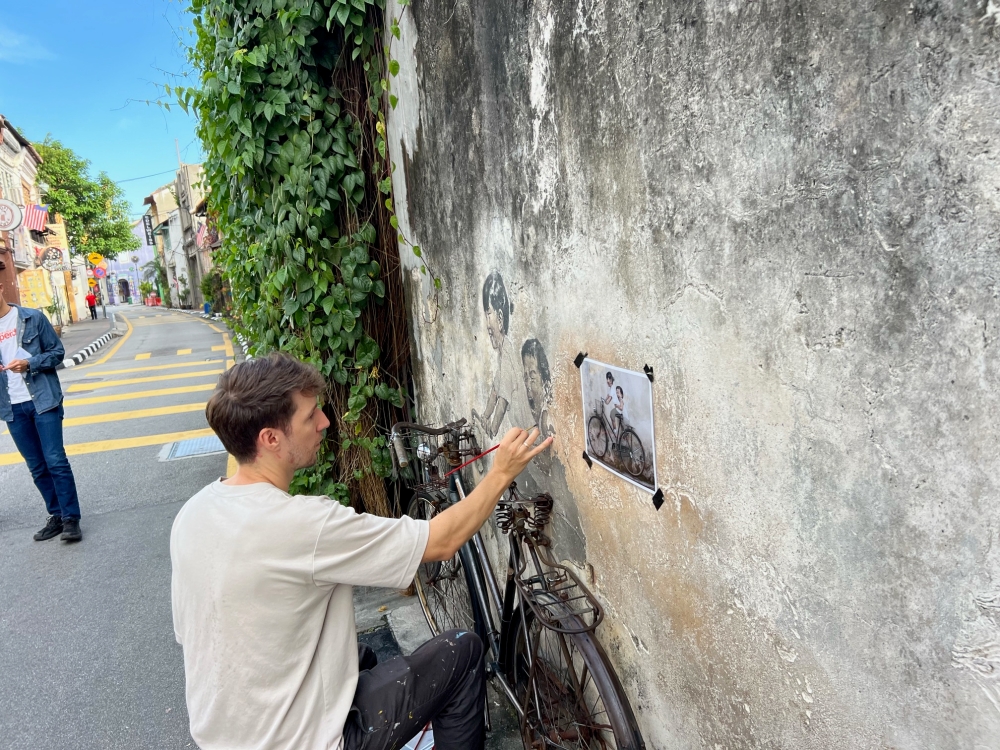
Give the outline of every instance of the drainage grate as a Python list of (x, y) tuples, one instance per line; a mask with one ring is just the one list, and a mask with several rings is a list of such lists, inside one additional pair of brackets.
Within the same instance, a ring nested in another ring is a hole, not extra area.
[(204, 437), (185, 440), (168, 444), (160, 454), (160, 461), (168, 461), (198, 456), (207, 455), (226, 452), (225, 448), (217, 436), (213, 435)]

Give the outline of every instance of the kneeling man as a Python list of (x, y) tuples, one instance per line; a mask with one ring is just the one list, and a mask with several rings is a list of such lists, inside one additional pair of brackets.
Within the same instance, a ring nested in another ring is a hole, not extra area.
[(514, 428), (504, 436), (490, 472), (468, 497), (427, 522), (409, 518), (389, 519), (358, 513), (326, 497), (288, 495), (294, 471), (314, 464), (328, 421), (317, 403), (326, 386), (318, 370), (281, 353), (237, 365), (223, 375), (207, 406), (208, 421), (240, 466), (233, 477), (210, 484), (186, 503), (176, 517), (171, 534), (172, 597), (175, 634), (184, 651), (187, 702), (192, 736), (203, 750), (397, 750), (432, 719), (438, 750), (475, 750), (483, 748), (485, 691), (482, 644), (474, 633), (449, 630), (409, 655), (375, 665), (369, 657), (359, 666), (352, 585), (406, 588), (421, 562), (450, 560), (490, 515), (502, 493), (533, 457), (550, 445), (551, 437), (534, 448), (537, 433)]

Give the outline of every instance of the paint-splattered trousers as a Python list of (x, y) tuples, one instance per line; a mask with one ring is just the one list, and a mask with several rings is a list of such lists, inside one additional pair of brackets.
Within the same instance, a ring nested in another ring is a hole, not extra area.
[(401, 656), (378, 664), (374, 653), (368, 646), (360, 645), (360, 674), (353, 705), (344, 729), (344, 750), (397, 750), (418, 734), (428, 722), (432, 722), (436, 750), (483, 750), (485, 739), (485, 679), (482, 642), (474, 633), (452, 630), (433, 638), (408, 656)]

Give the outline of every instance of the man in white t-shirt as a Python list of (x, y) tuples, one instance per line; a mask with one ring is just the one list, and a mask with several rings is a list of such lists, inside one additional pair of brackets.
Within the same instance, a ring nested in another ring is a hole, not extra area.
[(537, 432), (513, 428), (503, 438), (490, 472), (468, 497), (427, 522), (409, 518), (389, 519), (358, 513), (326, 497), (288, 495), (293, 472), (313, 464), (329, 421), (316, 401), (326, 385), (318, 370), (281, 353), (237, 365), (223, 375), (207, 406), (208, 421), (240, 466), (233, 477), (213, 483), (194, 496), (178, 513), (171, 532), (172, 597), (175, 634), (184, 651), (187, 701), (192, 736), (203, 750), (387, 750), (400, 747), (432, 719), (438, 750), (477, 750), (483, 748), (485, 693), (482, 644), (474, 633), (448, 630), (407, 657), (360, 665), (353, 606), (353, 585), (406, 588), (421, 562), (450, 560), (490, 515), (503, 492), (531, 459), (551, 444), (551, 437), (534, 448)]

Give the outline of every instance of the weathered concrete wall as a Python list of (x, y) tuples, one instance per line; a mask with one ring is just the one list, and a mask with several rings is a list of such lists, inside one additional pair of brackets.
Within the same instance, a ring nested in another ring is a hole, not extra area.
[[(640, 715), (648, 745), (657, 748), (1000, 748), (1000, 400), (998, 396), (1000, 253), (1000, 12), (995, 0), (826, 2), (422, 0), (404, 14), (397, 110), (391, 120), (400, 224), (443, 283), (440, 293), (415, 269), (409, 281), (423, 418), (441, 419), (487, 412), (493, 387), (510, 404), (500, 426), (542, 418), (558, 436), (552, 464), (531, 470), (532, 481), (552, 491), (562, 512), (556, 531), (562, 556), (590, 564), (611, 617), (602, 631)], [(572, 360), (579, 352), (632, 369), (653, 366), (658, 471), (668, 501), (656, 512), (647, 494), (585, 463), (580, 379)], [(535, 386), (535, 409), (527, 402), (519, 351), (534, 338), (546, 351), (552, 389)], [(513, 305), (505, 337), (483, 310), (483, 284), (496, 270)]]

